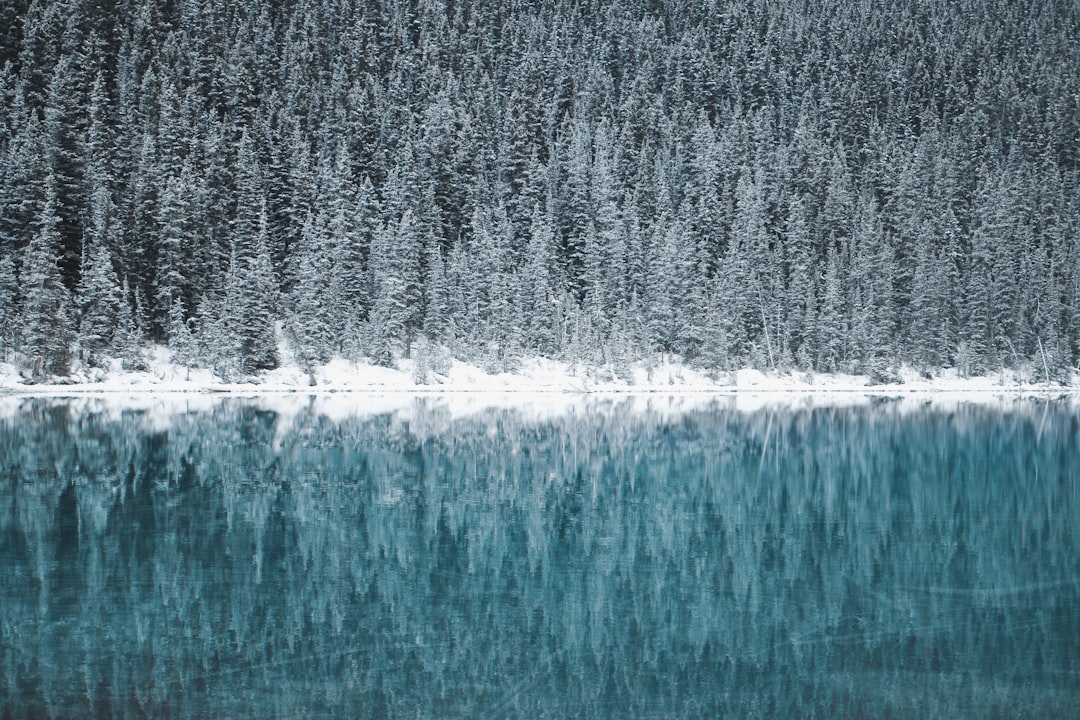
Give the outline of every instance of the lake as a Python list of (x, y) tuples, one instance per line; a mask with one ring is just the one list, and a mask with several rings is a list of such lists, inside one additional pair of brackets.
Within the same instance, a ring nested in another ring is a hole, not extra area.
[(460, 412), (437, 398), (418, 398), (390, 409), (361, 396), (322, 406), (323, 400), (226, 399), (125, 406), (122, 401), (30, 399), (9, 402), (0, 418), (0, 717), (357, 718), (1080, 718), (1080, 411), (1066, 401), (1033, 400), (947, 406), (883, 400), (844, 407), (765, 406), (746, 411), (728, 397), (682, 407), (631, 399), (570, 403), (552, 411), (504, 406)]

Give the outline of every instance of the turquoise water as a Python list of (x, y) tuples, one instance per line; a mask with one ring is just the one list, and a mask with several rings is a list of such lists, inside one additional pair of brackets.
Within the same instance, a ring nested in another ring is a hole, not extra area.
[(1080, 416), (1062, 403), (1035, 401), (947, 410), (885, 402), (849, 409), (737, 411), (725, 402), (683, 413), (635, 411), (626, 403), (592, 403), (548, 419), (512, 410), (491, 410), (455, 420), (436, 400), (418, 400), (407, 414), (365, 414), (359, 398), (356, 417), (333, 420), (308, 410), (281, 414), (258, 401), (222, 401), (200, 411), (169, 414), (43, 400), (27, 401), (0, 422), (0, 717), (718, 718), (1076, 718), (1080, 710)]

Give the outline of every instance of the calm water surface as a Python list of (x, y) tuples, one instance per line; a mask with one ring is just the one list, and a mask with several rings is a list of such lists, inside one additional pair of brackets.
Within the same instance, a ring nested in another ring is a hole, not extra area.
[(368, 414), (358, 398), (356, 416), (331, 420), (312, 409), (283, 413), (257, 401), (223, 401), (198, 411), (167, 414), (80, 402), (26, 401), (0, 421), (0, 717), (716, 718), (1080, 718), (1080, 418), (1064, 403), (1034, 401), (946, 410), (885, 402), (849, 409), (766, 409), (746, 414), (725, 403), (683, 413), (632, 411), (628, 403), (596, 403), (547, 419), (512, 410), (491, 410), (455, 420), (439, 402), (418, 400), (409, 413)]

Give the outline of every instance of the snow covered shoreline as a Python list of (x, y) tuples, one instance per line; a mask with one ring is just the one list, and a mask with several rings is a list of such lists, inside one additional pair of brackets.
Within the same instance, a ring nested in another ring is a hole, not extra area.
[(98, 368), (80, 370), (53, 383), (27, 384), (12, 365), (0, 363), (0, 395), (68, 396), (92, 394), (211, 394), (238, 395), (351, 393), (356, 394), (404, 393), (422, 395), (473, 393), (520, 395), (623, 395), (627, 394), (792, 395), (845, 394), (875, 396), (988, 396), (995, 397), (1080, 395), (1080, 374), (1067, 385), (1027, 381), (1009, 370), (995, 375), (961, 378), (956, 371), (948, 368), (929, 378), (907, 367), (899, 371), (895, 383), (872, 384), (868, 376), (808, 373), (796, 371), (772, 374), (749, 369), (712, 376), (676, 362), (635, 363), (617, 373), (610, 368), (576, 368), (555, 360), (529, 359), (520, 362), (516, 372), (490, 373), (474, 365), (455, 360), (441, 373), (418, 369), (412, 360), (401, 360), (394, 369), (334, 359), (308, 374), (292, 363), (241, 382), (227, 382), (206, 369), (190, 369), (173, 364), (164, 350), (152, 357), (147, 371), (125, 372), (116, 361), (109, 370)]
[(205, 369), (188, 369), (168, 363), (165, 353), (155, 356), (148, 372), (121, 372), (118, 362), (112, 372), (77, 373), (64, 384), (23, 385), (11, 365), (0, 365), (0, 419), (15, 417), (28, 401), (41, 400), (64, 402), (92, 412), (143, 412), (157, 425), (168, 427), (175, 417), (212, 410), (227, 400), (252, 402), (287, 419), (310, 413), (335, 422), (386, 415), (420, 428), (465, 418), (502, 417), (486, 413), (508, 411), (520, 420), (539, 422), (583, 414), (620, 418), (651, 416), (674, 419), (699, 410), (749, 413), (830, 408), (855, 408), (885, 402), (890, 411), (903, 413), (927, 410), (950, 412), (966, 407), (991, 407), (1009, 411), (1038, 412), (1038, 406), (1053, 401), (1080, 410), (1080, 384), (1075, 380), (1068, 386), (1022, 383), (1013, 375), (961, 379), (951, 370), (929, 379), (907, 369), (900, 373), (901, 384), (871, 385), (865, 376), (788, 373), (771, 376), (750, 368), (714, 379), (678, 363), (637, 364), (617, 379), (603, 369), (574, 369), (561, 362), (537, 359), (520, 363), (518, 373), (491, 373), (455, 360), (444, 374), (430, 374), (419, 383), (412, 361), (403, 361), (394, 369), (334, 360), (309, 375), (293, 364), (265, 373), (250, 382), (226, 383)]

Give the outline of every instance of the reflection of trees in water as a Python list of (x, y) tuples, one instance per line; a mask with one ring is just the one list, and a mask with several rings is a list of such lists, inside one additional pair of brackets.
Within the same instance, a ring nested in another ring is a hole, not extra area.
[(75, 413), (62, 404), (35, 403), (0, 427), (1, 696), (11, 713), (156, 715), (617, 717), (780, 716), (922, 715), (939, 713), (1070, 715), (1080, 709), (1075, 668), (1080, 660), (1080, 563), (1077, 419), (1064, 408), (903, 413), (887, 408), (738, 414), (719, 408), (671, 419), (614, 411), (532, 423), (507, 410), (453, 423), (436, 408), (420, 409), (408, 423), (386, 416), (334, 423), (317, 416), (280, 417), (253, 404), (225, 403), (156, 428), (146, 415)]

